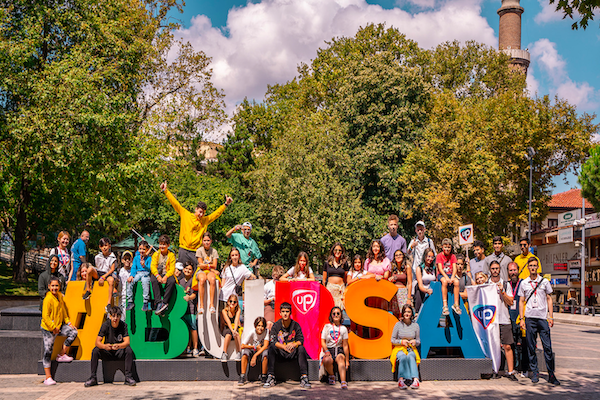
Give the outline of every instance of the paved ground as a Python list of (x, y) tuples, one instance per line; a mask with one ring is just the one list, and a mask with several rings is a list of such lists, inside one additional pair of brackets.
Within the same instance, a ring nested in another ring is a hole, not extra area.
[(437, 381), (423, 382), (420, 390), (398, 391), (395, 382), (351, 382), (349, 391), (341, 391), (338, 386), (333, 387), (313, 381), (313, 388), (307, 391), (301, 390), (296, 383), (280, 384), (270, 389), (264, 389), (253, 383), (240, 388), (233, 382), (143, 382), (132, 388), (117, 384), (109, 384), (91, 388), (84, 388), (82, 383), (63, 383), (53, 387), (45, 387), (42, 383), (42, 377), (34, 375), (0, 375), (0, 399), (20, 400), (39, 399), (115, 399), (150, 399), (278, 399), (301, 398), (330, 399), (334, 394), (337, 399), (389, 399), (413, 397), (427, 399), (458, 399), (468, 397), (472, 399), (535, 399), (540, 398), (562, 400), (572, 399), (583, 400), (600, 398), (600, 328), (557, 323), (552, 332), (553, 347), (557, 358), (557, 375), (563, 384), (559, 387), (554, 387), (545, 382), (543, 373), (540, 384), (534, 385), (527, 379), (520, 378), (518, 383), (511, 382), (504, 378), (497, 380), (461, 381)]

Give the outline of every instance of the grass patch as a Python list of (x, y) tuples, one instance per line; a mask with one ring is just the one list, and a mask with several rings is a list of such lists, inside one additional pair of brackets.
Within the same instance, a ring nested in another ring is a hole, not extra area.
[(12, 270), (7, 263), (0, 261), (0, 295), (11, 296), (38, 296), (37, 285), (37, 278), (35, 274), (28, 274), (28, 283), (16, 283), (12, 278)]

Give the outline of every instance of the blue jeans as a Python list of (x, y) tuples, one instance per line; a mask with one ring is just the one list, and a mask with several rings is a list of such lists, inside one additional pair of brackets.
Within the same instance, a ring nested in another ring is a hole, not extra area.
[(549, 325), (546, 319), (532, 318), (526, 318), (526, 338), (529, 355), (529, 366), (534, 375), (539, 373), (536, 349), (537, 337), (539, 332), (540, 338), (544, 352), (544, 356), (548, 373), (550, 377), (554, 376), (555, 365), (552, 351)]
[(416, 361), (415, 353), (409, 349), (408, 354), (404, 354), (404, 352), (400, 351), (397, 353), (398, 369), (398, 377), (408, 379), (418, 378), (419, 376), (418, 369)]
[(150, 273), (146, 271), (138, 272), (134, 277), (133, 282), (127, 284), (127, 302), (132, 304), (133, 300), (133, 289), (137, 282), (142, 281), (143, 295), (143, 299), (144, 303), (148, 303), (150, 296)]

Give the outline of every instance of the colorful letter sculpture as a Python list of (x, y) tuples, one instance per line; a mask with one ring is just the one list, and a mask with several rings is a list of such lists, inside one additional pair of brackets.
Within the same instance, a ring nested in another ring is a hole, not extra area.
[(317, 282), (309, 281), (296, 281), (292, 282), (276, 282), (276, 302), (275, 317), (276, 320), (280, 318), (279, 310), (280, 306), (283, 302), (289, 302), (292, 306), (292, 318), (298, 322), (302, 328), (304, 339), (304, 346), (309, 356), (313, 359), (318, 359), (320, 352), (320, 334), (323, 327), (328, 322), (329, 314), (334, 305), (333, 299), (330, 293), (324, 286)]
[[(449, 316), (445, 317), (441, 315), (443, 306), (440, 282), (432, 282), (431, 286), (433, 293), (424, 303), (416, 321), (419, 325), (421, 338), (421, 350), (420, 354), (422, 359), (427, 358), (430, 348), (434, 347), (438, 348), (442, 347), (457, 348), (461, 348), (464, 358), (485, 358), (475, 334), (469, 316), (466, 311), (462, 299), (459, 299), (462, 314), (459, 316), (451, 310)], [(453, 294), (449, 290), (448, 297), (448, 304), (453, 304), (454, 300)], [(444, 326), (440, 326), (440, 318), (451, 321)]]
[[(78, 330), (78, 335), (72, 346), (77, 347), (77, 352), (75, 358), (79, 360), (87, 360), (91, 359), (91, 353), (95, 346), (95, 342), (102, 324), (105, 320), (105, 309), (107, 302), (109, 291), (108, 283), (100, 287), (96, 281), (93, 285), (93, 293), (87, 301), (82, 299), (85, 282), (81, 281), (72, 281), (68, 283), (64, 299), (71, 322)], [(61, 352), (65, 337), (58, 336), (54, 342), (52, 360)], [(81, 326), (83, 317), (83, 326)]]
[(244, 283), (244, 325), (243, 338), (246, 339), (254, 331), (254, 322), (257, 317), (264, 317), (264, 281), (260, 278), (255, 280), (246, 280)]
[(378, 329), (382, 331), (382, 335), (374, 339), (368, 339), (362, 338), (350, 331), (349, 339), (350, 352), (354, 357), (364, 359), (379, 359), (389, 357), (392, 351), (391, 336), (394, 326), (398, 321), (394, 316), (385, 310), (369, 307), (365, 304), (365, 300), (370, 297), (378, 297), (389, 301), (394, 298), (397, 292), (397, 287), (392, 283), (383, 279), (378, 282), (375, 278), (360, 280), (348, 286), (345, 295), (345, 310), (351, 320), (357, 324)]
[(189, 340), (189, 330), (183, 318), (189, 304), (183, 298), (185, 294), (181, 286), (176, 285), (165, 316), (158, 316), (152, 311), (144, 312), (140, 309), (143, 302), (141, 282), (137, 282), (134, 288), (134, 296), (136, 307), (127, 313), (126, 321), (129, 328), (131, 346), (137, 359), (170, 359), (181, 355), (186, 348)]

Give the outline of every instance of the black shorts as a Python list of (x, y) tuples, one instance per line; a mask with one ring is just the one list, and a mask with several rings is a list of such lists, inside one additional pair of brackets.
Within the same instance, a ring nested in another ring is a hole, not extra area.
[(196, 269), (197, 265), (197, 259), (195, 255), (197, 253), (194, 251), (192, 251), (181, 248), (179, 248), (178, 253), (178, 257), (177, 261), (183, 263), (185, 266), (186, 262), (190, 262), (193, 267), (194, 271)]
[(514, 343), (514, 339), (512, 329), (512, 324), (499, 324), (500, 330), (500, 341), (502, 345), (511, 345)]

